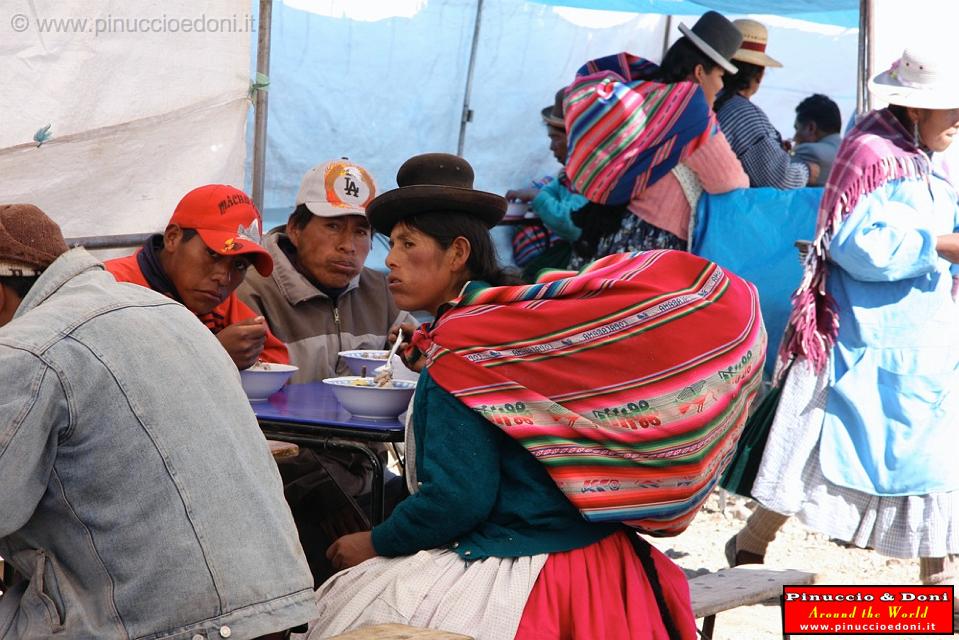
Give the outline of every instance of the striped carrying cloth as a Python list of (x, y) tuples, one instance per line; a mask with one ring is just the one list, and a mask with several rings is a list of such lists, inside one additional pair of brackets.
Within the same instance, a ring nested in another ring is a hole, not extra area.
[(494, 287), (472, 282), (449, 311), (414, 335), (413, 344), (425, 354), (429, 371), (438, 384), (522, 444), (545, 465), (554, 481), (588, 521), (620, 521), (653, 535), (676, 535), (688, 525), (733, 455), (750, 404), (760, 383), (766, 340), (755, 287), (703, 258), (683, 252), (665, 250), (606, 256), (579, 273), (547, 271), (535, 285)]
[(715, 118), (699, 85), (690, 81), (667, 84), (646, 80), (659, 70), (653, 62), (625, 53), (589, 61), (578, 70), (576, 79), (567, 89), (564, 111), (569, 149), (566, 170), (574, 189), (593, 202), (611, 205), (623, 205), (656, 182), (718, 131)]

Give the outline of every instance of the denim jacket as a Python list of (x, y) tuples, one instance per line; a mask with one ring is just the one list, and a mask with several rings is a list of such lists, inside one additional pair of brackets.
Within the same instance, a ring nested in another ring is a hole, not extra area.
[(282, 490), (279, 475), (241, 387), (236, 368), (214, 336), (184, 306), (141, 286), (116, 283), (95, 258), (76, 248), (56, 259), (26, 295), (12, 321), (0, 329), (0, 554), (27, 578), (0, 597), (0, 639), (55, 638), (121, 638), (178, 639), (249, 638), (302, 624), (315, 616), (312, 581)]

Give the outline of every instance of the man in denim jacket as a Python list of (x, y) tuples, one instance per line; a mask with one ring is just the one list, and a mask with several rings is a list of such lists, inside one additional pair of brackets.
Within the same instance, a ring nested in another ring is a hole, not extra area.
[(145, 287), (118, 283), (83, 249), (68, 250), (58, 226), (33, 205), (0, 205), (0, 555), (25, 577), (0, 598), (0, 638), (128, 638), (175, 639), (250, 638), (279, 633), (308, 621), (315, 613), (311, 579), (275, 467), (239, 381), (238, 371), (215, 337), (182, 305)]

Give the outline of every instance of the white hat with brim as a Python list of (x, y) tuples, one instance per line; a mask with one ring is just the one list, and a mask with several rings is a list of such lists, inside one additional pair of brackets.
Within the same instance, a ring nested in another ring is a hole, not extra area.
[(925, 109), (948, 109), (959, 108), (959, 76), (954, 65), (944, 63), (948, 58), (942, 55), (937, 56), (907, 48), (901, 57), (890, 69), (879, 74), (869, 81), (869, 90), (877, 98), (890, 104)]
[(305, 205), (313, 215), (320, 217), (338, 217), (352, 215), (366, 216), (366, 205), (376, 197), (376, 186), (367, 169), (344, 158), (314, 166), (305, 174), (295, 200), (296, 205)]

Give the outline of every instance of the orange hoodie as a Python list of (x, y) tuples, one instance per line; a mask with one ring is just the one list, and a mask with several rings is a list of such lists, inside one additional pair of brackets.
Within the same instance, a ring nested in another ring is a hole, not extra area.
[[(215, 334), (227, 326), (240, 321), (255, 317), (257, 314), (237, 297), (236, 292), (232, 292), (222, 303), (206, 314), (196, 316)], [(150, 288), (147, 280), (140, 267), (135, 253), (129, 256), (109, 260), (104, 263), (106, 268), (119, 282), (129, 282)], [(260, 356), (260, 360), (274, 363), (289, 364), (288, 348), (267, 329), (267, 333), (264, 348)]]

